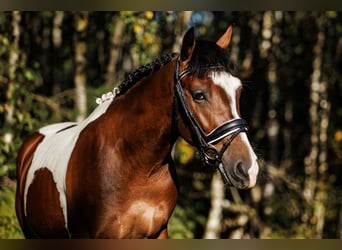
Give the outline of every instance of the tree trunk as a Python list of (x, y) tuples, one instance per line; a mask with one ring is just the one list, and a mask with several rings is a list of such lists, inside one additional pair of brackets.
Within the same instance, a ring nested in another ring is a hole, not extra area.
[(108, 86), (113, 86), (113, 84), (115, 84), (117, 78), (115, 77), (116, 71), (116, 66), (120, 56), (123, 45), (123, 34), (125, 29), (125, 25), (121, 17), (119, 16), (113, 16), (113, 23), (115, 24), (115, 28), (111, 36), (110, 47), (110, 57), (109, 62), (107, 68), (107, 72), (105, 82)]
[(318, 34), (316, 44), (313, 50), (314, 55), (313, 68), (313, 72), (311, 76), (311, 85), (310, 92), (311, 102), (309, 112), (311, 132), (310, 143), (311, 141), (311, 149), (304, 161), (305, 167), (305, 178), (303, 194), (307, 202), (313, 205), (305, 211), (303, 219), (305, 223), (308, 220), (315, 225), (316, 238), (322, 238), (325, 214), (326, 185), (325, 180), (326, 171), (328, 167), (327, 160), (327, 135), (328, 119), (330, 106), (327, 100), (327, 83), (321, 81), (322, 72), (323, 50), (325, 39), (325, 28), (326, 22), (324, 14), (317, 19)]
[(180, 16), (179, 21), (180, 22), (176, 23), (175, 32), (175, 40), (172, 51), (176, 52), (180, 52), (182, 43), (182, 41), (184, 34), (187, 30), (188, 25), (192, 14), (192, 11), (183, 11)]
[(75, 60), (76, 66), (74, 79), (75, 89), (75, 94), (76, 94), (75, 98), (76, 106), (78, 113), (76, 120), (78, 122), (82, 121), (86, 117), (87, 109), (87, 102), (86, 87), (87, 75), (85, 70), (87, 61), (86, 60), (86, 53), (87, 49), (86, 40), (88, 21), (88, 12), (79, 12), (76, 16), (76, 26), (77, 38), (75, 46)]
[(20, 25), (19, 27), (19, 25), (21, 20), (21, 13), (18, 11), (13, 11), (12, 14), (12, 33), (13, 39), (11, 48), (9, 52), (9, 60), (8, 65), (9, 63), (8, 76), (9, 77), (8, 88), (6, 94), (6, 99), (8, 100), (8, 104), (6, 107), (6, 111), (5, 121), (8, 125), (12, 126), (14, 122), (13, 117), (14, 119), (14, 110), (15, 108), (12, 99), (14, 94), (15, 88), (16, 71), (18, 66), (19, 52)]
[(205, 232), (203, 238), (206, 239), (218, 239), (220, 238), (222, 219), (222, 207), (223, 201), (225, 197), (225, 190), (223, 182), (219, 172), (217, 172), (219, 171), (215, 172), (212, 178), (211, 186), (210, 190), (211, 206), (209, 213), (208, 220), (206, 225)]
[[(61, 48), (63, 42), (62, 31), (62, 24), (64, 17), (64, 12), (62, 11), (56, 11), (53, 20), (52, 37), (53, 49), (52, 68), (53, 72), (52, 75), (53, 81), (53, 85), (52, 94), (54, 95), (60, 92), (61, 91), (60, 82), (60, 71), (61, 73), (60, 65), (62, 65), (61, 54), (62, 53)], [(56, 120), (60, 120), (61, 118), (61, 114), (59, 102), (55, 102), (55, 110), (54, 114), (56, 118)]]
[[(278, 75), (277, 72), (278, 65), (275, 57), (275, 53), (276, 45), (273, 38), (276, 34), (274, 33), (275, 27), (275, 19), (273, 13), (270, 11), (266, 11), (263, 16), (263, 24), (261, 32), (263, 39), (260, 45), (260, 54), (261, 58), (266, 58), (268, 66), (266, 74), (266, 78), (268, 85), (269, 94), (268, 99), (268, 116), (266, 126), (267, 126), (266, 133), (268, 140), (268, 151), (267, 168), (278, 168), (279, 150), (278, 145), (279, 127), (280, 127), (278, 119), (277, 107), (279, 98)], [(263, 188), (263, 195), (265, 200), (271, 199), (274, 193), (275, 187), (275, 183), (269, 179), (265, 184)], [(263, 211), (266, 213), (266, 210)]]
[(277, 68), (278, 67), (277, 62), (275, 55), (275, 50), (277, 46), (276, 42), (277, 40), (273, 38), (280, 35), (274, 33), (275, 27), (274, 28), (275, 18), (271, 11), (265, 11), (263, 19), (263, 25), (262, 32), (263, 40), (261, 43), (261, 56), (267, 58), (268, 60), (267, 78), (269, 86), (269, 103), (267, 133), (269, 144), (269, 153), (268, 151), (269, 162), (274, 165), (278, 165), (279, 153), (278, 145), (279, 127), (277, 108), (279, 97), (279, 88), (277, 84), (278, 81)]
[(234, 27), (233, 30), (232, 38), (231, 43), (231, 49), (230, 56), (233, 61), (238, 62), (239, 56), (239, 51), (240, 33), (240, 28), (238, 27)]
[[(316, 238), (323, 238), (323, 230), (325, 222), (326, 204), (328, 197), (328, 190), (329, 180), (328, 171), (329, 167), (328, 160), (328, 131), (330, 111), (330, 103), (328, 99), (328, 81), (321, 81), (319, 89), (320, 96), (319, 109), (319, 147), (320, 151), (318, 157), (318, 172), (317, 189), (315, 197), (314, 214), (315, 218), (317, 218), (316, 231)], [(323, 61), (323, 57), (325, 38), (325, 30), (327, 26), (327, 21), (324, 14), (318, 19), (319, 35), (319, 40), (321, 40), (321, 62)]]

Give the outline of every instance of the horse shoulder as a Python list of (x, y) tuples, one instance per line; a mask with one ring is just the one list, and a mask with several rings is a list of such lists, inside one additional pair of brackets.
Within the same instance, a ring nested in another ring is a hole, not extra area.
[(17, 157), (17, 183), (16, 196), (16, 200), (15, 204), (17, 217), (20, 224), (26, 237), (31, 237), (30, 231), (28, 229), (26, 225), (24, 217), (25, 217), (24, 202), (24, 191), (27, 174), (29, 169), (32, 162), (33, 156), (36, 149), (38, 145), (45, 137), (41, 134), (37, 132), (33, 134), (25, 141), (20, 150)]

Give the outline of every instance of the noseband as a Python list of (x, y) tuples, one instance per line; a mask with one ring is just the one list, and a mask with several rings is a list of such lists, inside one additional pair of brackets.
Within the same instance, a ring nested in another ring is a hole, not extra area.
[[(216, 128), (212, 130), (209, 134), (205, 134), (205, 133), (194, 116), (187, 103), (183, 89), (181, 83), (181, 79), (185, 76), (191, 72), (187, 69), (186, 69), (178, 74), (179, 68), (179, 63), (177, 59), (175, 70), (174, 78), (175, 84), (175, 106), (177, 110), (180, 107), (183, 112), (185, 119), (188, 123), (194, 139), (196, 140), (198, 144), (202, 162), (206, 166), (213, 167), (217, 168), (220, 172), (224, 181), (226, 184), (230, 182), (227, 174), (223, 167), (222, 161), (222, 157), (224, 153), (234, 139), (239, 133), (243, 132), (247, 132), (247, 122), (240, 118), (235, 119), (225, 122)], [(231, 136), (226, 140), (221, 149), (222, 150), (217, 150), (214, 145), (229, 135)]]

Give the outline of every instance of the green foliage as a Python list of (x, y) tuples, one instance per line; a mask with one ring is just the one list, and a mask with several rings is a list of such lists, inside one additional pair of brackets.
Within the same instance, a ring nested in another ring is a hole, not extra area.
[(160, 53), (161, 48), (160, 45), (161, 44), (159, 30), (159, 22), (153, 19), (154, 15), (152, 11), (139, 12), (129, 11), (123, 11), (119, 13), (123, 19), (128, 26), (128, 29), (133, 31), (133, 36), (135, 39), (135, 43), (133, 43), (131, 47), (131, 51), (132, 55), (138, 56), (137, 61), (139, 65), (148, 63), (153, 58), (157, 57)]
[(15, 214), (14, 203), (15, 192), (14, 188), (4, 187), (6, 188), (0, 189), (0, 239), (18, 239), (23, 238), (23, 235), (16, 216)]
[[(13, 79), (3, 74), (5, 76), (4, 80), (8, 84), (0, 85), (0, 90), (2, 94), (0, 96), (0, 116), (2, 125), (0, 128), (1, 141), (0, 146), (0, 173), (15, 177), (15, 157), (21, 145), (23, 137), (24, 136), (32, 132), (34, 128), (38, 125), (43, 117), (41, 116), (42, 112), (40, 111), (36, 113), (34, 112), (42, 109), (36, 109), (31, 96), (32, 87), (38, 79), (38, 72), (27, 67), (25, 59), (21, 57), (16, 71), (17, 73)], [(3, 68), (4, 72), (8, 71), (8, 68)], [(8, 47), (8, 51), (12, 48)]]
[[(208, 208), (206, 202), (203, 200), (194, 200), (188, 199), (188, 202), (179, 202), (174, 211), (169, 221), (168, 228), (169, 233), (169, 237), (173, 239), (188, 239), (201, 238), (203, 235), (203, 230), (205, 226), (207, 218), (206, 216), (206, 212)], [(185, 198), (184, 196), (180, 198)]]
[[(170, 219), (168, 229), (170, 238), (175, 239), (195, 239), (202, 238), (206, 224), (208, 213), (210, 206), (210, 198), (206, 195), (210, 188), (211, 178), (213, 171), (204, 169), (194, 148), (188, 144), (181, 138), (176, 144), (175, 149), (175, 155), (174, 159), (177, 166), (177, 173), (179, 182), (181, 186), (179, 192), (179, 197), (177, 205)], [(182, 184), (187, 183), (187, 186)]]
[(185, 208), (184, 208), (178, 205), (175, 209), (173, 214), (170, 220), (168, 225), (169, 237), (173, 239), (190, 239), (195, 238), (194, 232), (195, 230), (195, 221), (189, 220), (186, 215), (190, 212)]

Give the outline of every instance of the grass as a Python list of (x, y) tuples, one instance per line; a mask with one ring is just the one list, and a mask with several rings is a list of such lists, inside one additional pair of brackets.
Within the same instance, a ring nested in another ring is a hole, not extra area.
[(0, 182), (0, 239), (20, 239), (24, 238), (15, 213), (15, 190), (16, 184), (11, 180), (6, 177), (5, 181)]

